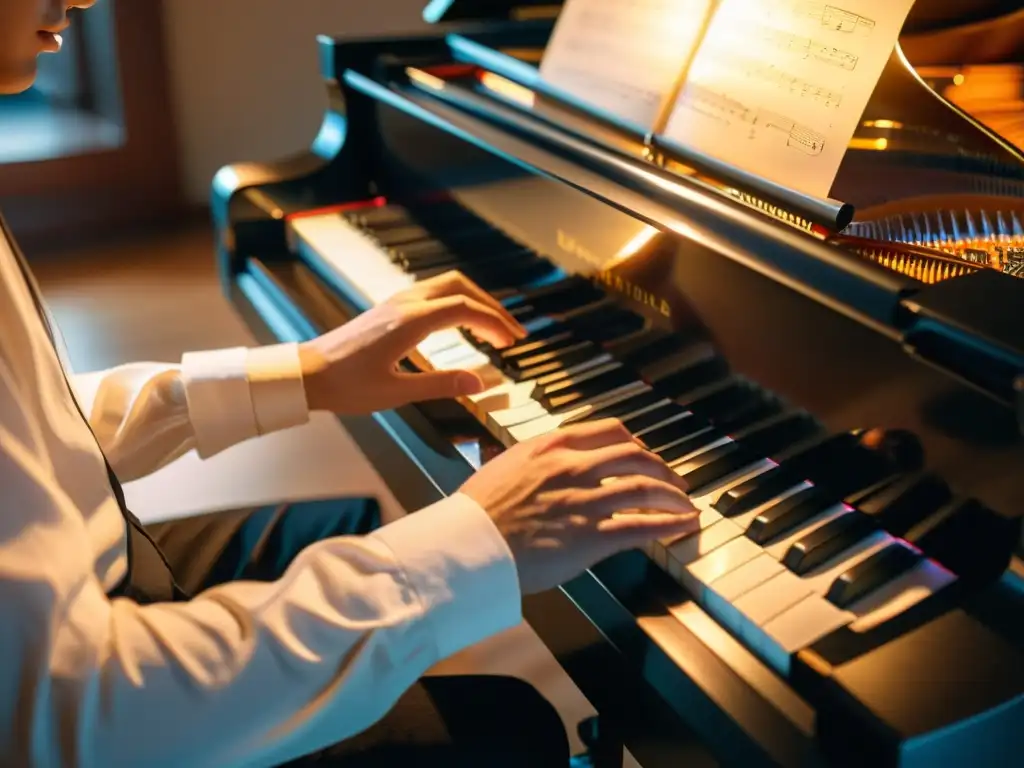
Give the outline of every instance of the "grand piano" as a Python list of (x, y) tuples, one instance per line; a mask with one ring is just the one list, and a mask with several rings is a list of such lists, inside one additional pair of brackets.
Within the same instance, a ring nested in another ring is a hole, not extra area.
[(615, 416), (688, 479), (702, 516), (700, 534), (612, 557), (559, 589), (524, 601), (525, 617), (600, 713), (601, 746), (625, 744), (643, 766), (765, 765), (1008, 766), (1024, 762), (1024, 473), (1024, 176), (1021, 148), (942, 95), (966, 60), (921, 62), (943, 70), (926, 82), (904, 52), (930, 51), (920, 36), (969, 34), (978, 23), (1020, 27), (1016, 3), (988, 2), (969, 14), (924, 5), (911, 16), (827, 199), (813, 199), (629, 129), (545, 85), (536, 69), (559, 8), (552, 2), (433, 0), (424, 12), (437, 31), (414, 37), (317, 40), (329, 108), (310, 150), (277, 163), (239, 163), (220, 170), (212, 188), (220, 274), (227, 295), (260, 341), (304, 340), (345, 321), (419, 278), (459, 268), (503, 301), (532, 331), (518, 346), (500, 353), (459, 332), (437, 334), (420, 345), (409, 366), (476, 367), (494, 387), (473, 399), (411, 406), (343, 422), (402, 503), (413, 510), (454, 491), (481, 464), (515, 442), (588, 418)]

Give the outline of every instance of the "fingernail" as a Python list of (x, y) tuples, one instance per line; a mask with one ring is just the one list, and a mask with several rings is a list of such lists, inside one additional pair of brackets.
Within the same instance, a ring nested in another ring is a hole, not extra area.
[(473, 395), (482, 392), (484, 387), (483, 381), (475, 374), (467, 372), (461, 372), (456, 379), (456, 384), (459, 394), (464, 395)]

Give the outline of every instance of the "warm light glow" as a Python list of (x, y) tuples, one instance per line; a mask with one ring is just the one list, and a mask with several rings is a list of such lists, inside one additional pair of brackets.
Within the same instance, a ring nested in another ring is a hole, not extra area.
[(434, 90), (443, 90), (445, 86), (445, 82), (441, 79), (416, 68), (410, 67), (406, 69), (406, 74), (410, 80)]
[(622, 247), (614, 257), (614, 261), (621, 261), (632, 257), (643, 250), (658, 234), (659, 230), (653, 226), (647, 225), (635, 236)]
[(507, 79), (493, 73), (485, 72), (480, 77), (481, 84), (486, 88), (510, 100), (530, 108), (534, 107), (535, 96), (534, 92)]
[(954, 85), (958, 86), (962, 85), (965, 81), (965, 76), (961, 73), (957, 73), (953, 78)]
[(901, 129), (904, 125), (897, 121), (886, 119), (881, 119), (877, 120), (870, 120), (863, 123), (865, 127), (870, 127), (882, 129)]
[(850, 149), (883, 151), (887, 149), (888, 145), (888, 139), (884, 138), (871, 139), (867, 138), (861, 138), (855, 137), (850, 141), (849, 146)]

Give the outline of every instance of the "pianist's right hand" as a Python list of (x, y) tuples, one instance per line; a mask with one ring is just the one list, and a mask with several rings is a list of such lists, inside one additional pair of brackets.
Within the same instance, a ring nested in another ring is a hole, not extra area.
[(516, 562), (522, 591), (531, 594), (562, 584), (598, 562), (618, 552), (643, 545), (652, 540), (697, 531), (698, 514), (686, 495), (685, 482), (656, 455), (648, 451), (615, 419), (577, 425), (515, 446), (482, 467), (459, 491), (476, 501), (490, 516), (508, 544)]

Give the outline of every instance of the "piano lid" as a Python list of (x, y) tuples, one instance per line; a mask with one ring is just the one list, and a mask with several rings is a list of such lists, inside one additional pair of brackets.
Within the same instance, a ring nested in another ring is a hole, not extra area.
[(423, 19), (432, 24), (455, 21), (522, 21), (540, 19), (554, 19), (560, 11), (562, 4), (561, 0), (430, 0), (423, 12)]

